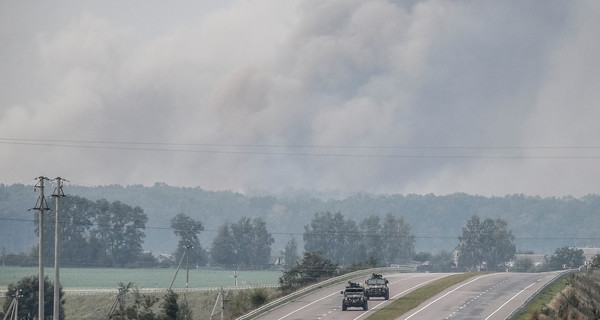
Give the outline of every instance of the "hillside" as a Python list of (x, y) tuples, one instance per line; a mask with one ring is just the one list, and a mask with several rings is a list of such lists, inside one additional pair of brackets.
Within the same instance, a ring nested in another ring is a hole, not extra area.
[(561, 319), (598, 319), (600, 316), (600, 274), (596, 271), (571, 274), (568, 277), (567, 284), (562, 291), (555, 296), (550, 303), (542, 306), (540, 310), (536, 310), (531, 314), (530, 319), (548, 320)]
[[(67, 185), (63, 188), (67, 195), (75, 195), (93, 200), (120, 201), (132, 206), (140, 206), (149, 217), (144, 248), (155, 253), (169, 253), (175, 250), (176, 239), (169, 227), (169, 220), (178, 213), (184, 213), (202, 222), (205, 227), (201, 240), (204, 246), (209, 246), (219, 226), (227, 222), (235, 222), (244, 216), (264, 218), (270, 231), (275, 239), (274, 249), (282, 249), (289, 238), (294, 236), (301, 243), (305, 225), (309, 223), (316, 212), (339, 212), (360, 224), (363, 219), (372, 215), (384, 216), (389, 213), (401, 217), (412, 226), (412, 230), (416, 237), (416, 250), (435, 252), (454, 249), (459, 235), (467, 219), (474, 215), (505, 219), (516, 238), (517, 250), (551, 254), (556, 248), (565, 246), (598, 247), (600, 242), (596, 232), (600, 227), (600, 195), (590, 195), (580, 198), (545, 198), (521, 195), (509, 195), (502, 197), (486, 197), (460, 193), (445, 195), (358, 194), (333, 198), (324, 194), (303, 192), (274, 195), (248, 195), (227, 191), (209, 191), (198, 188), (180, 188), (157, 183), (150, 187), (138, 185), (128, 186), (113, 185), (92, 187)], [(9, 253), (27, 251), (37, 240), (33, 227), (34, 211), (27, 211), (35, 205), (38, 195), (31, 186), (18, 184), (12, 185), (0, 185), (0, 246)]]

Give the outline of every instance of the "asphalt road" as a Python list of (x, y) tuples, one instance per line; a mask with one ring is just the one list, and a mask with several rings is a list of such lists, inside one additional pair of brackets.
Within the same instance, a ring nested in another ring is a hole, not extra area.
[[(346, 311), (342, 311), (341, 304), (343, 295), (340, 293), (344, 288), (346, 283), (339, 284), (328, 288), (319, 290), (301, 298), (290, 302), (256, 319), (267, 320), (277, 320), (282, 319), (291, 320), (304, 319), (302, 320), (315, 319), (329, 320), (342, 319), (364, 319), (373, 312), (386, 305), (391, 301), (406, 294), (422, 285), (448, 275), (449, 274), (419, 273), (396, 273), (392, 274), (383, 274), (389, 280), (390, 296), (390, 300), (387, 301), (382, 298), (371, 298), (369, 301), (369, 311), (364, 311), (360, 308), (350, 308)], [(362, 277), (353, 281), (364, 283), (367, 277)]]
[(556, 272), (548, 272), (546, 273), (495, 273), (474, 277), (452, 287), (415, 308), (398, 319), (406, 320), (433, 319), (490, 320), (505, 319), (532, 295), (544, 285), (554, 279), (560, 273)]
[[(397, 319), (427, 320), (438, 319), (475, 319), (479, 320), (504, 319), (509, 315), (542, 286), (553, 279), (559, 273), (552, 272), (548, 273), (498, 273), (488, 274), (471, 278), (446, 290)], [(429, 273), (397, 273), (384, 275), (390, 282), (390, 300), (386, 301), (382, 298), (370, 298), (369, 303), (369, 311), (364, 311), (359, 308), (350, 308), (346, 311), (341, 310), (342, 295), (340, 291), (345, 287), (345, 283), (319, 290), (308, 295), (290, 302), (256, 319), (267, 320), (311, 320), (364, 319), (377, 310), (387, 305), (395, 299), (400, 298), (417, 288), (449, 274)], [(359, 278), (355, 282), (363, 282), (366, 278)]]

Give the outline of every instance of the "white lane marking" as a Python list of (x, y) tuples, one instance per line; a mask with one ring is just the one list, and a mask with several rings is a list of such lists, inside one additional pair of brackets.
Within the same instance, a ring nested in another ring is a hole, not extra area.
[(313, 304), (330, 297), (339, 293), (337, 291), (324, 297), (320, 299), (314, 301), (299, 308), (289, 313), (278, 319), (279, 320), (283, 319), (291, 315), (292, 314), (297, 312)]
[[(317, 300), (303, 306), (289, 313), (278, 319), (279, 320), (284, 319), (289, 316), (313, 304), (337, 294), (337, 291), (333, 293), (323, 297), (323, 298)], [(448, 275), (444, 275), (427, 281), (406, 290), (392, 297), (393, 298), (395, 298), (400, 295), (406, 292), (435, 280), (446, 276)], [(360, 316), (355, 319), (357, 319), (367, 313), (365, 312)]]
[[(426, 281), (416, 285), (397, 294), (391, 297), (391, 299), (389, 300), (384, 301), (378, 304), (371, 308), (371, 307), (368, 309), (372, 310), (404, 294), (405, 293), (415, 289), (419, 287), (423, 286), (428, 283), (447, 276), (448, 275), (443, 275)], [(364, 316), (369, 312), (367, 311), (366, 311), (362, 313), (362, 314), (352, 320), (357, 320)]]
[(498, 311), (512, 300), (520, 294), (538, 282), (539, 282), (539, 280), (531, 284), (522, 290), (520, 291), (508, 300), (497, 309), (488, 316), (488, 317), (484, 319), (487, 320)]
[(462, 287), (480, 279), (484, 277), (490, 276), (494, 274), (488, 274), (486, 275), (480, 276), (468, 282), (461, 285), (441, 296), (426, 305), (412, 314), (406, 318), (404, 318), (405, 320), (409, 319), (418, 313), (429, 307), (429, 306), (438, 301), (446, 296)]
[(484, 294), (486, 294), (490, 291), (508, 281), (510, 279), (506, 279), (498, 283), (494, 284), (493, 286), (488, 288), (481, 293), (480, 293), (474, 298), (469, 299), (466, 303), (461, 306), (450, 315), (444, 319), (450, 319), (457, 313), (468, 306), (471, 302), (473, 302), (479, 298)]

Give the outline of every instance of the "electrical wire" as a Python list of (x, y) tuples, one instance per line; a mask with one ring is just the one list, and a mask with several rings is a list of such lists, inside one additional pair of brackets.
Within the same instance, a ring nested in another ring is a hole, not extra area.
[[(221, 154), (284, 156), (337, 157), (373, 158), (419, 158), (442, 159), (600, 159), (600, 155), (593, 154), (541, 155), (505, 154), (496, 155), (480, 154), (452, 154), (444, 153), (436, 154), (360, 153), (353, 152), (349, 153), (340, 151), (407, 150), (413, 151), (418, 150), (440, 150), (446, 152), (450, 150), (467, 151), (495, 150), (530, 151), (534, 150), (557, 151), (591, 150), (595, 151), (600, 150), (599, 146), (361, 146), (339, 145), (290, 145), (268, 144), (232, 144), (198, 143), (148, 142), (83, 140), (33, 139), (0, 138), (0, 144), (89, 149), (98, 149), (167, 152)], [(308, 149), (308, 152), (289, 151), (288, 150)], [(327, 150), (331, 152), (321, 152), (317, 150)]]

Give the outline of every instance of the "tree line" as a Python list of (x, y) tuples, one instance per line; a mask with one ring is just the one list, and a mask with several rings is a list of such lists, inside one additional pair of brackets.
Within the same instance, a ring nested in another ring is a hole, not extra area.
[[(169, 227), (170, 219), (180, 213), (194, 213), (193, 217), (199, 219), (210, 232), (202, 232), (200, 239), (205, 244), (210, 244), (216, 231), (225, 221), (236, 222), (243, 216), (263, 218), (270, 226), (273, 221), (284, 221), (277, 226), (274, 246), (283, 248), (289, 234), (297, 235), (297, 240), (301, 241), (305, 225), (309, 223), (315, 212), (342, 212), (344, 216), (358, 222), (368, 215), (383, 217), (389, 213), (400, 215), (418, 237), (415, 247), (417, 251), (436, 252), (440, 250), (452, 251), (465, 221), (474, 215), (484, 218), (500, 217), (508, 223), (516, 237), (515, 244), (519, 247), (541, 253), (550, 253), (556, 248), (565, 246), (600, 247), (600, 239), (595, 235), (600, 227), (600, 219), (595, 218), (600, 212), (600, 195), (589, 195), (578, 198), (568, 197), (543, 197), (515, 194), (498, 197), (488, 197), (459, 193), (444, 195), (423, 194), (378, 194), (360, 193), (351, 195), (329, 194), (307, 191), (292, 191), (280, 194), (252, 193), (242, 194), (229, 191), (211, 191), (196, 187), (178, 187), (156, 182), (154, 186), (131, 185), (127, 186), (111, 185), (89, 187), (73, 185), (66, 187), (67, 195), (77, 195), (93, 200), (106, 199), (110, 202), (118, 201), (143, 208), (149, 219), (146, 225)], [(31, 186), (19, 184), (9, 185), (0, 184), (0, 242), (7, 252), (19, 252), (37, 242), (32, 224), (26, 220), (33, 220), (33, 212), (27, 213), (27, 208), (31, 207), (37, 196), (33, 194)], [(175, 238), (164, 239), (164, 228), (146, 228), (145, 248), (155, 252), (177, 246)]]
[[(233, 268), (265, 268), (271, 263), (273, 238), (264, 219), (257, 217), (242, 217), (236, 222), (226, 222), (219, 227), (216, 234), (209, 246), (203, 246), (199, 237), (205, 229), (202, 222), (182, 213), (170, 219), (170, 227), (179, 241), (171, 256), (160, 259), (143, 250), (147, 216), (142, 208), (128, 205), (119, 201), (110, 202), (104, 199), (93, 201), (76, 195), (61, 199), (59, 217), (60, 237), (59, 238), (61, 266), (141, 267), (172, 266), (186, 256), (195, 265), (217, 265)], [(339, 212), (315, 212), (302, 235), (304, 252), (314, 252), (339, 265), (348, 266), (368, 262), (376, 266), (385, 266), (408, 263), (412, 260), (429, 261), (431, 270), (446, 271), (451, 269), (472, 270), (484, 267), (494, 269), (501, 268), (503, 263), (510, 261), (516, 252), (515, 237), (504, 219), (481, 218), (476, 215), (467, 220), (461, 235), (457, 236), (456, 254), (443, 250), (435, 255), (415, 252), (415, 236), (410, 225), (403, 218), (389, 213), (383, 217), (370, 215), (357, 222)], [(53, 261), (54, 247), (54, 210), (45, 214), (44, 261)], [(299, 249), (295, 236), (291, 235), (284, 251), (276, 258), (289, 269), (295, 266), (299, 258)], [(37, 264), (37, 245), (29, 253), (15, 254), (1, 253), (4, 264), (33, 265)], [(39, 234), (38, 220), (34, 219), (36, 230)]]

